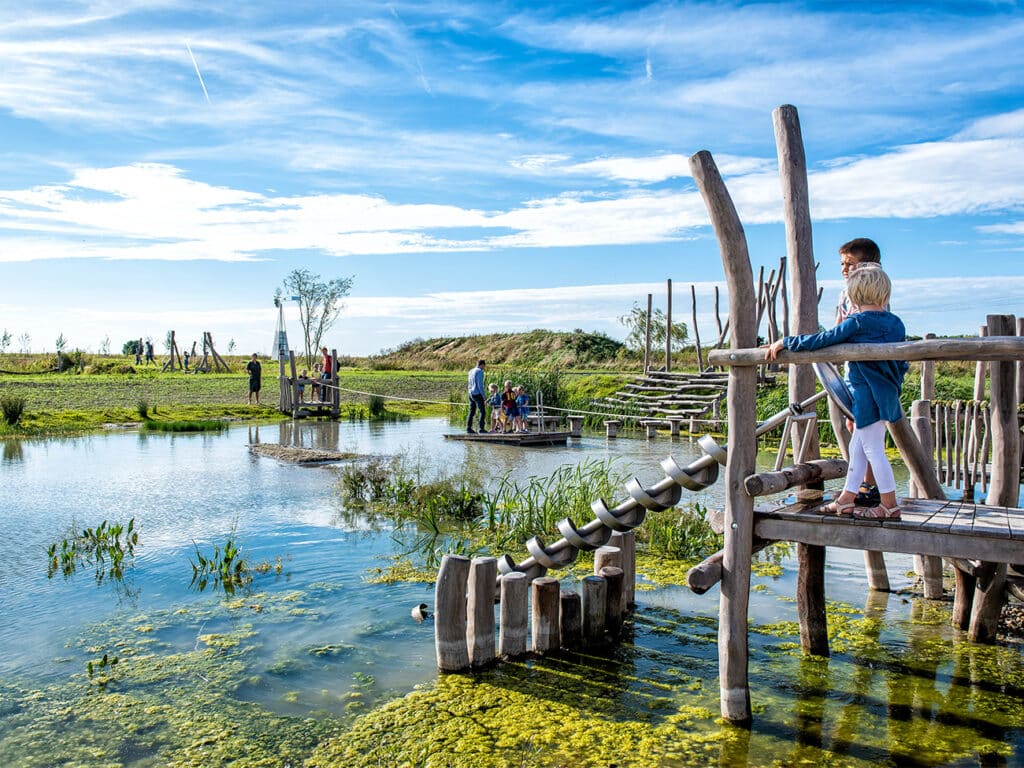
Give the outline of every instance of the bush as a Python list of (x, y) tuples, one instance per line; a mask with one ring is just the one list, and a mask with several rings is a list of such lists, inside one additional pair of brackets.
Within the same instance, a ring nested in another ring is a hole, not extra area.
[(0, 411), (2, 411), (5, 422), (9, 425), (13, 426), (19, 423), (25, 411), (26, 401), (24, 397), (16, 396), (3, 396), (0, 400)]

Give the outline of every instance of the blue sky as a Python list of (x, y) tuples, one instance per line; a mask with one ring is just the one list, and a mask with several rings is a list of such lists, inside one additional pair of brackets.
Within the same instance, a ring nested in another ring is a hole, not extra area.
[[(664, 308), (666, 278), (674, 284), (673, 315), (690, 322), (690, 284), (695, 285), (702, 340), (713, 334), (713, 287), (724, 283), (718, 248), (686, 162), (702, 148), (714, 154), (745, 226), (754, 267), (774, 268), (786, 252), (771, 110), (788, 102), (799, 109), (809, 168), (815, 251), (827, 325), (840, 283), (836, 247), (856, 235), (876, 238), (895, 284), (893, 303), (911, 333), (975, 333), (988, 313), (1024, 314), (1024, 10), (1016, 3), (653, 3), (550, 4), (486, 2), (197, 2), (178, 0), (40, 0), (0, 6), (0, 326), (14, 337), (10, 349), (52, 350), (59, 334), (86, 351), (174, 329), (186, 344), (209, 329), (222, 353), (233, 339), (239, 352), (270, 352), (275, 322), (273, 292), (293, 268), (355, 279), (352, 293), (327, 342), (344, 353), (371, 354), (413, 338), (547, 328), (598, 330), (623, 338), (618, 318), (651, 293)], [(293, 346), (299, 334), (293, 308), (287, 310)]]

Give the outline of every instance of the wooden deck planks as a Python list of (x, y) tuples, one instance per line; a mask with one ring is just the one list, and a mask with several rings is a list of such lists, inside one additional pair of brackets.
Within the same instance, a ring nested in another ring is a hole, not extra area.
[(973, 504), (940, 500), (901, 500), (905, 519), (880, 521), (843, 518), (806, 511), (800, 504), (767, 510), (760, 504), (755, 513), (755, 535), (767, 539), (795, 541), (815, 545), (964, 558), (995, 562), (1018, 562), (1024, 559), (1024, 510), (1014, 509), (977, 507)]

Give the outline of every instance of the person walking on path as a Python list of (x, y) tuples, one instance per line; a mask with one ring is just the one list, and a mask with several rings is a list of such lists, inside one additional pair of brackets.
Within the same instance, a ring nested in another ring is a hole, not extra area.
[(261, 387), (261, 364), (259, 363), (257, 353), (253, 353), (251, 359), (246, 366), (246, 370), (249, 376), (249, 387), (248, 402), (251, 406), (255, 395), (255, 402), (259, 406), (259, 394)]
[(466, 427), (466, 433), (471, 434), (477, 434), (472, 427), (474, 415), (479, 411), (479, 433), (485, 432), (485, 409), (486, 411), (484, 376), (485, 360), (480, 359), (475, 367), (469, 371), (468, 378), (469, 410)]

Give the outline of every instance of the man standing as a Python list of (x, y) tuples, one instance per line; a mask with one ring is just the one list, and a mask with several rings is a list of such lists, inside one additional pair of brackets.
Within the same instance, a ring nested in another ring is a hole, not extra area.
[(479, 359), (475, 368), (468, 373), (469, 414), (467, 420), (467, 434), (477, 434), (472, 428), (473, 416), (479, 409), (479, 432), (485, 432), (485, 395), (484, 374), (485, 360)]
[(254, 394), (256, 404), (259, 405), (259, 394), (261, 387), (261, 365), (258, 359), (257, 353), (253, 353), (251, 359), (246, 366), (246, 370), (249, 375), (249, 388), (248, 403), (252, 405)]

